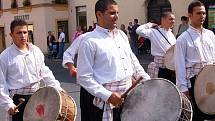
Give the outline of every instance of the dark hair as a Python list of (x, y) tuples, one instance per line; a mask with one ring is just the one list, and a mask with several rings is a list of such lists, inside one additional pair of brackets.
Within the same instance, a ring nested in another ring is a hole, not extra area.
[(165, 18), (170, 15), (173, 14), (171, 11), (166, 11), (161, 13), (161, 18)]
[(26, 21), (22, 19), (15, 19), (11, 22), (10, 26), (10, 30), (12, 34), (13, 32), (15, 27), (18, 26), (27, 26), (28, 25)]
[(201, 2), (197, 0), (198, 1), (194, 1), (189, 4), (188, 9), (188, 13), (192, 13), (193, 12), (193, 8), (199, 6), (200, 7), (205, 5)]
[(137, 23), (138, 23), (138, 19), (134, 19), (134, 22)]
[(182, 15), (181, 20), (188, 21), (188, 17), (184, 16), (183, 17)]
[[(107, 10), (108, 5), (117, 5), (117, 2), (113, 0), (98, 0), (95, 5), (95, 15), (97, 11), (99, 11), (103, 13)], [(96, 17), (97, 19), (97, 16)]]

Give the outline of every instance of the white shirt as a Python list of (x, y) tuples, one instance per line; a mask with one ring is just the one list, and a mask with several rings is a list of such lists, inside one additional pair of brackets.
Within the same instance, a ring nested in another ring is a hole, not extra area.
[[(153, 24), (151, 23), (146, 23), (148, 24), (144, 24), (140, 26), (136, 29), (136, 33), (143, 37), (148, 38), (151, 42), (151, 54), (154, 56), (164, 56), (166, 52), (171, 46), (175, 44), (176, 40), (176, 39), (171, 30), (172, 29), (166, 30), (163, 28), (157, 28), (161, 31), (160, 32), (157, 30), (153, 28), (151, 28)], [(166, 39), (161, 35), (163, 34), (166, 38)], [(170, 43), (170, 44), (166, 41), (168, 40)]]
[(101, 100), (107, 101), (109, 97), (110, 97), (112, 93), (103, 87), (102, 84), (122, 80), (129, 77), (133, 76), (138, 79), (141, 75), (145, 80), (150, 79), (149, 75), (145, 72), (134, 54), (132, 53), (127, 36), (120, 30), (116, 29), (112, 31), (110, 31), (99, 26), (97, 26), (94, 30), (87, 35), (82, 42), (78, 54), (77, 79), (81, 86), (85, 88), (88, 92), (97, 97), (103, 99)]
[(29, 44), (29, 50), (28, 52), (24, 52), (20, 51), (16, 45), (14, 44), (13, 44), (0, 54), (0, 106), (2, 106), (7, 110), (12, 106), (14, 105), (12, 100), (9, 96), (9, 89), (19, 89), (23, 87), (25, 87), (31, 84), (40, 81), (42, 78), (43, 80), (47, 86), (51, 86), (54, 87), (59, 90), (63, 90), (60, 86), (60, 84), (55, 78), (50, 70), (47, 66), (45, 66), (44, 60), (44, 56), (40, 49), (37, 47), (33, 45)]
[[(190, 80), (187, 80), (186, 77), (186, 68), (188, 67), (192, 67), (194, 64), (203, 62), (212, 63), (214, 62), (215, 56), (215, 36), (213, 32), (209, 30), (205, 29), (202, 30), (202, 33), (201, 33), (196, 29), (191, 26), (189, 26), (188, 30), (181, 34), (181, 36), (179, 36), (176, 42), (175, 51), (175, 59), (176, 75), (177, 85), (180, 91), (183, 92), (188, 91), (188, 88), (190, 84)], [(198, 48), (198, 51), (195, 49)], [(189, 31), (190, 35), (188, 33)]]
[(88, 32), (83, 34), (82, 34), (75, 39), (68, 49), (64, 52), (63, 56), (63, 60), (62, 64), (64, 68), (67, 68), (66, 63), (70, 63), (74, 64), (75, 55), (79, 53), (78, 52), (80, 44), (82, 41), (84, 37), (84, 35), (85, 37), (87, 33), (90, 33)]
[(65, 36), (64, 32), (61, 32), (59, 38), (59, 40), (57, 41), (61, 42), (65, 42)]

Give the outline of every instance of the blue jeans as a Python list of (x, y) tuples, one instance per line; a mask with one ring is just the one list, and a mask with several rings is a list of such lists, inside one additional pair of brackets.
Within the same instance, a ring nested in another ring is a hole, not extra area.
[(59, 43), (59, 49), (58, 58), (63, 58), (64, 48), (65, 43), (64, 42), (60, 42), (62, 43)]

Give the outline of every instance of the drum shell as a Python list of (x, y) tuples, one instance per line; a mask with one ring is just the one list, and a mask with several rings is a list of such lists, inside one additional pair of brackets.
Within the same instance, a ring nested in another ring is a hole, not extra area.
[(70, 96), (65, 93), (61, 92), (58, 92), (55, 88), (51, 87), (45, 87), (40, 89), (32, 95), (27, 104), (24, 111), (23, 120), (26, 121), (57, 121), (55, 120), (62, 121), (75, 121), (77, 113), (77, 109), (75, 101)]

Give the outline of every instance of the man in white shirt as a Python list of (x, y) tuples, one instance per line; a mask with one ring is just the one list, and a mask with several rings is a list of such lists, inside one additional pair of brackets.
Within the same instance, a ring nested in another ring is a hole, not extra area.
[(68, 49), (64, 52), (63, 56), (63, 60), (62, 64), (64, 68), (68, 68), (68, 69), (70, 73), (70, 75), (75, 76), (76, 76), (77, 70), (75, 66), (76, 65), (75, 63), (77, 62), (75, 62), (77, 58), (79, 48), (80, 44), (82, 41), (85, 35), (86, 37), (87, 33), (90, 33), (88, 32), (83, 34), (82, 34), (75, 39)]
[(58, 58), (61, 59), (63, 58), (64, 49), (65, 41), (65, 34), (62, 29), (59, 29), (59, 31), (60, 35), (58, 40), (59, 44)]
[(151, 42), (151, 53), (154, 57), (154, 62), (152, 62), (148, 65), (148, 69), (147, 72), (150, 76), (152, 78), (157, 78), (157, 77), (161, 78), (165, 78), (175, 83), (175, 72), (169, 69), (168, 70), (164, 64), (164, 57), (168, 49), (174, 45), (176, 41), (176, 39), (172, 32), (172, 28), (175, 22), (175, 17), (172, 12), (163, 12), (161, 15), (161, 24), (159, 27), (157, 24), (149, 22), (150, 23), (144, 24), (142, 25), (137, 28), (136, 33), (143, 37), (148, 38)]
[(127, 36), (120, 30), (116, 28), (117, 24), (118, 16), (118, 7), (117, 3), (113, 0), (97, 0), (95, 7), (95, 12), (97, 20), (97, 25), (95, 29), (84, 37), (81, 44), (78, 53), (77, 70), (77, 80), (81, 86), (80, 96), (81, 118), (82, 121), (120, 121), (121, 106), (124, 100), (121, 96), (132, 84), (131, 78), (140, 79), (138, 78), (143, 77), (143, 80), (151, 79), (139, 63), (139, 62), (134, 54), (131, 49), (129, 43)]
[[(34, 45), (30, 44), (28, 41), (28, 35), (27, 24), (24, 20), (18, 19), (14, 19), (11, 23), (10, 27), (11, 31), (10, 35), (13, 40), (13, 44), (10, 46), (0, 54), (0, 106), (4, 108), (5, 112), (8, 112), (8, 114), (12, 115), (12, 121), (23, 121), (23, 114), (25, 106), (29, 99), (32, 94), (40, 88), (40, 80), (42, 79), (47, 86), (51, 86), (55, 88), (60, 91), (64, 91), (60, 86), (60, 84), (55, 78), (49, 68), (45, 65), (44, 60), (44, 56), (40, 49)], [(24, 98), (25, 102), (18, 109), (16, 109), (19, 102), (19, 98)]]
[(204, 4), (198, 1), (197, 1), (190, 3), (190, 4), (188, 8), (188, 14), (191, 24), (188, 29), (177, 38), (175, 49), (175, 56), (176, 78), (176, 83), (179, 90), (189, 97), (193, 103), (194, 108), (194, 112), (193, 121), (203, 121), (206, 119), (211, 119), (215, 118), (215, 116), (210, 116), (205, 114), (199, 110), (196, 103), (195, 104), (194, 93), (194, 87), (195, 79), (197, 75), (200, 71), (204, 65), (211, 64), (215, 63), (214, 62), (215, 48), (215, 36), (213, 32), (207, 29), (203, 28), (203, 24), (205, 20), (206, 16), (206, 12), (205, 9)]

